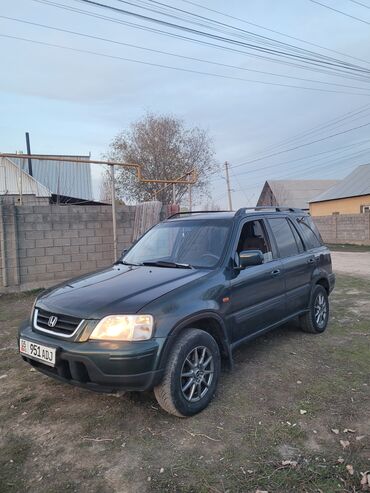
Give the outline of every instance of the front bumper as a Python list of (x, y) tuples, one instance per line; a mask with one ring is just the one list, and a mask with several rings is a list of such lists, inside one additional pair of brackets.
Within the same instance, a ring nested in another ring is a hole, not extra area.
[(164, 342), (164, 338), (157, 338), (146, 341), (132, 342), (109, 342), (99, 341), (73, 342), (48, 336), (33, 331), (28, 321), (20, 326), (19, 336), (33, 342), (56, 348), (56, 364), (54, 368), (22, 355), (22, 358), (38, 370), (51, 377), (64, 382), (101, 392), (113, 392), (121, 390), (142, 391), (151, 389), (160, 382), (163, 375), (163, 370), (158, 368), (160, 355)]

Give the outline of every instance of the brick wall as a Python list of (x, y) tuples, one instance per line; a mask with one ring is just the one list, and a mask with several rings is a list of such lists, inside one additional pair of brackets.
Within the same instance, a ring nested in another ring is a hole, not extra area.
[[(49, 286), (63, 280), (107, 266), (113, 262), (112, 210), (110, 206), (59, 206), (55, 205), (33, 206), (24, 206), (2, 205), (0, 209), (0, 292), (23, 290)], [(118, 251), (129, 247), (132, 241), (135, 212), (135, 206), (117, 206), (117, 229)]]
[(313, 218), (325, 242), (330, 243), (357, 244), (370, 245), (370, 214), (366, 213), (362, 214), (336, 214), (328, 216), (317, 216)]

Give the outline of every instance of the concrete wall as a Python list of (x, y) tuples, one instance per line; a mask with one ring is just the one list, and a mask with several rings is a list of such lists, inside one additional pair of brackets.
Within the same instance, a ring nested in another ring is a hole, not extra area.
[(323, 238), (326, 243), (340, 243), (370, 245), (370, 213), (365, 213), (361, 214), (337, 214), (326, 216), (312, 217), (318, 227)]
[(49, 205), (50, 201), (50, 197), (39, 197), (33, 194), (23, 195), (21, 199), (19, 195), (13, 195), (7, 194), (5, 195), (0, 195), (0, 205), (25, 205), (29, 206), (44, 205)]
[[(0, 205), (0, 292), (19, 291), (50, 286), (60, 281), (104, 267), (113, 263), (112, 211), (110, 206), (60, 206), (56, 205), (26, 206)], [(130, 246), (132, 241), (135, 213), (135, 206), (117, 206), (117, 235), (119, 251)]]
[(320, 202), (310, 203), (310, 212), (312, 216), (326, 216), (330, 215), (334, 213), (347, 214), (358, 214), (362, 212), (362, 206), (366, 205), (370, 205), (370, 195), (364, 195), (362, 196), (345, 198), (343, 199), (332, 200)]

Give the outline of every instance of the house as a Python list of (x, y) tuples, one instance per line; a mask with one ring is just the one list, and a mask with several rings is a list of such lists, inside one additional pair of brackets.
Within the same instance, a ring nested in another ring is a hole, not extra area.
[(324, 216), (334, 214), (357, 214), (366, 212), (370, 212), (370, 164), (365, 164), (358, 167), (344, 179), (326, 191), (310, 200), (310, 211), (312, 216)]
[[(90, 202), (93, 202), (93, 197), (91, 173), (91, 164), (78, 161), (85, 160), (89, 160), (91, 156), (49, 155), (37, 155), (49, 159), (38, 159), (32, 158), (32, 172), (33, 178), (48, 189), (51, 193), (51, 203), (71, 203), (77, 204), (82, 203), (86, 205)], [(27, 159), (17, 158), (11, 158), (11, 161), (28, 174), (28, 163)], [(63, 158), (73, 159), (75, 162), (66, 161), (62, 161)]]
[(52, 195), (48, 188), (43, 185), (8, 158), (0, 158), (0, 204), (13, 204), (42, 205), (49, 204)]
[(299, 208), (306, 210), (309, 210), (309, 202), (315, 197), (339, 182), (336, 180), (267, 180), (264, 185), (257, 203), (257, 206), (287, 206)]

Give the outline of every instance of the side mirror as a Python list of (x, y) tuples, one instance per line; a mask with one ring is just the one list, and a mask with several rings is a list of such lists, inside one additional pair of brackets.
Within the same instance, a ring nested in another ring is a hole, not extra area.
[(245, 269), (245, 268), (250, 266), (261, 265), (263, 262), (264, 258), (262, 252), (259, 250), (244, 250), (246, 251), (241, 251), (239, 255), (239, 268), (241, 269)]

